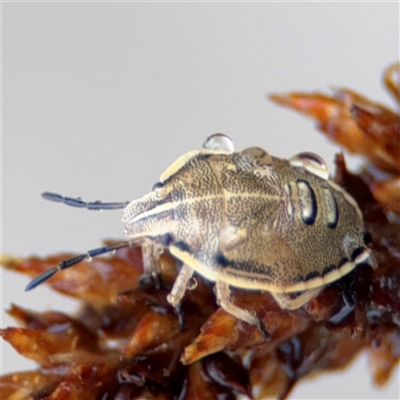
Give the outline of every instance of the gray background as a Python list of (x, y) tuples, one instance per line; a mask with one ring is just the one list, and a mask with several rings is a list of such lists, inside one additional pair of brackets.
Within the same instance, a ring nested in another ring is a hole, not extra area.
[[(120, 211), (95, 213), (46, 202), (40, 198), (41, 191), (50, 190), (90, 200), (129, 200), (147, 193), (166, 167), (183, 153), (199, 147), (207, 135), (223, 131), (233, 138), (238, 149), (254, 145), (263, 147), (273, 154), (286, 157), (303, 150), (318, 152), (330, 163), (338, 148), (317, 132), (311, 122), (266, 100), (266, 93), (293, 90), (329, 90), (329, 86), (348, 86), (384, 103), (393, 105), (380, 83), (382, 69), (399, 57), (399, 3), (102, 3), (3, 3), (3, 56), (2, 215), (2, 251), (21, 256), (33, 254), (45, 255), (62, 251), (82, 252), (98, 246), (102, 238), (122, 238)], [(384, 391), (376, 391), (372, 386), (366, 357), (362, 356), (351, 369), (342, 374), (336, 373), (301, 384), (294, 390), (292, 398), (399, 398), (399, 374)], [(71, 310), (76, 303), (50, 291), (44, 286), (30, 293), (23, 293), (29, 279), (2, 271), (2, 309), (8, 308), (11, 302), (37, 310), (48, 308)], [(32, 368), (34, 364), (25, 360), (2, 342), (2, 372)], [(1, 326), (14, 325), (4, 312)]]

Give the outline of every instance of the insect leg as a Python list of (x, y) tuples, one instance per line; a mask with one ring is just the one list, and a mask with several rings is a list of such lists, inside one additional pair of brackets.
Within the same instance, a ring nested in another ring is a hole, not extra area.
[(176, 279), (173, 287), (170, 293), (167, 297), (168, 302), (173, 306), (178, 316), (179, 320), (179, 324), (180, 330), (184, 330), (184, 324), (183, 315), (181, 307), (181, 301), (184, 295), (187, 288), (188, 283), (194, 272), (192, 268), (185, 264), (183, 264), (179, 273)]
[(44, 282), (51, 277), (57, 272), (71, 267), (86, 259), (98, 256), (102, 254), (108, 253), (121, 248), (127, 247), (131, 244), (128, 242), (123, 242), (108, 246), (104, 246), (99, 248), (88, 251), (87, 253), (76, 256), (67, 260), (63, 260), (58, 266), (50, 269), (46, 271), (32, 280), (27, 286), (25, 290), (26, 291), (32, 290), (37, 286)]
[(353, 309), (354, 309), (356, 301), (355, 299), (354, 286), (354, 280), (350, 280), (352, 274), (348, 274), (346, 278), (335, 282), (339, 290), (343, 300), (347, 306)]
[(144, 276), (152, 277), (150, 278), (155, 282), (156, 289), (160, 289), (162, 282), (161, 268), (160, 259), (160, 255), (162, 252), (163, 248), (155, 244), (150, 241), (145, 240), (142, 244), (142, 252), (143, 262)]
[(279, 305), (282, 310), (296, 310), (303, 306), (320, 293), (325, 286), (321, 286), (313, 289), (308, 289), (293, 297), (288, 293), (270, 293), (274, 299)]
[(271, 336), (266, 329), (263, 323), (259, 318), (248, 311), (241, 308), (235, 305), (232, 301), (230, 295), (230, 289), (228, 284), (222, 281), (218, 280), (216, 282), (216, 291), (217, 303), (225, 310), (230, 314), (241, 320), (253, 325), (257, 326), (265, 338), (266, 340), (270, 340)]
[(86, 208), (89, 210), (95, 210), (99, 211), (104, 210), (109, 210), (122, 209), (126, 207), (129, 203), (129, 201), (123, 202), (104, 202), (100, 201), (88, 202), (83, 201), (80, 197), (77, 198), (65, 197), (59, 194), (49, 192), (42, 193), (42, 197), (47, 200), (55, 202), (63, 203), (69, 206), (80, 208)]

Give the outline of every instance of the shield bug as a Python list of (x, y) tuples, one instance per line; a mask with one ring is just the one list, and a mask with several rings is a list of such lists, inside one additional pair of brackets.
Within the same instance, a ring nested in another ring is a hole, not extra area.
[(344, 190), (330, 179), (326, 163), (314, 153), (301, 153), (288, 160), (274, 157), (256, 146), (235, 153), (231, 139), (223, 134), (213, 134), (204, 143), (202, 149), (185, 153), (165, 171), (150, 193), (139, 199), (129, 202), (115, 203), (87, 202), (50, 193), (44, 193), (44, 198), (74, 206), (97, 210), (123, 208), (122, 219), (128, 241), (112, 246), (99, 248), (66, 261), (36, 278), (27, 287), (28, 291), (61, 270), (70, 267), (85, 259), (129, 245), (142, 247), (145, 274), (159, 273), (158, 260), (160, 252), (166, 247), (183, 264), (168, 297), (169, 302), (175, 309), (179, 307), (194, 271), (215, 283), (216, 298), (219, 305), (237, 318), (260, 328), (265, 337), (269, 335), (260, 319), (250, 311), (240, 308), (233, 303), (230, 296), (230, 286), (246, 289), (268, 291), (283, 309), (297, 309), (314, 297), (328, 284), (337, 280), (352, 270), (369, 256), (370, 251), (364, 243), (363, 218), (355, 200)]

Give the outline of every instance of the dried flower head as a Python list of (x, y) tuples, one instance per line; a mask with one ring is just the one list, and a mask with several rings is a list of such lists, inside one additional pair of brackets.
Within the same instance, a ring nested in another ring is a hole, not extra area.
[[(364, 265), (332, 284), (300, 310), (290, 311), (280, 309), (268, 293), (232, 289), (233, 300), (239, 307), (255, 311), (271, 334), (271, 341), (266, 341), (257, 328), (241, 321), (217, 307), (211, 285), (200, 276), (196, 276), (196, 285), (187, 293), (183, 306), (186, 329), (180, 332), (177, 317), (166, 299), (177, 273), (177, 261), (167, 253), (162, 254), (162, 283), (159, 288), (153, 280), (143, 277), (141, 248), (122, 248), (111, 258), (96, 258), (52, 277), (48, 283), (54, 290), (80, 300), (82, 306), (72, 317), (56, 311), (35, 312), (13, 305), (8, 312), (21, 323), (21, 328), (9, 327), (0, 331), (2, 337), (24, 356), (38, 362), (37, 371), (14, 373), (2, 377), (0, 383), (3, 399), (195, 399), (235, 398), (239, 394), (252, 398), (277, 397), (281, 399), (287, 398), (291, 389), (301, 378), (318, 372), (343, 368), (364, 348), (370, 353), (373, 378), (378, 385), (385, 385), (399, 360), (400, 326), (400, 150), (400, 116), (393, 111), (348, 89), (340, 89), (332, 97), (318, 93), (289, 93), (270, 96), (277, 103), (293, 108), (316, 119), (319, 127), (331, 139), (353, 153), (361, 154), (365, 159), (365, 167), (356, 175), (347, 171), (343, 155), (336, 156), (336, 179), (357, 201), (363, 213), (371, 247), (374, 255), (375, 268)], [(45, 258), (32, 257), (21, 259), (3, 255), (2, 262), (4, 267), (33, 277), (72, 255), (62, 254)], [(400, 68), (396, 64), (385, 72), (385, 85), (400, 104), (400, 90), (394, 79)]]

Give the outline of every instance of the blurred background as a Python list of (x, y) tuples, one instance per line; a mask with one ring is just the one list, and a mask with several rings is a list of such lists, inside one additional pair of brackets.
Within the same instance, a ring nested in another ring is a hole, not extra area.
[[(338, 148), (315, 130), (312, 122), (267, 100), (267, 93), (306, 90), (328, 91), (332, 87), (347, 86), (373, 99), (394, 106), (381, 84), (382, 70), (399, 57), (399, 3), (391, 3), (41, 3), (2, 3), (2, 216), (1, 251), (18, 256), (55, 254), (64, 251), (82, 252), (99, 246), (103, 238), (123, 238), (119, 211), (96, 213), (44, 201), (39, 195), (46, 190), (87, 200), (122, 201), (134, 199), (148, 192), (164, 170), (181, 154), (200, 147), (206, 136), (221, 131), (232, 137), (237, 149), (258, 145), (274, 155), (285, 157), (307, 150), (320, 154), (331, 165)], [(399, 399), (399, 369), (388, 387), (378, 391), (372, 385), (367, 356), (363, 355), (344, 373), (330, 374), (298, 385), (292, 393), (292, 399), (320, 398)], [(51, 309), (73, 310), (77, 303), (51, 291), (44, 285), (29, 293), (23, 292), (29, 278), (2, 271), (2, 310), (14, 303), (35, 310)], [(20, 357), (8, 344), (1, 342), (2, 373), (34, 368), (34, 364)], [(1, 326), (16, 324), (2, 311)]]

